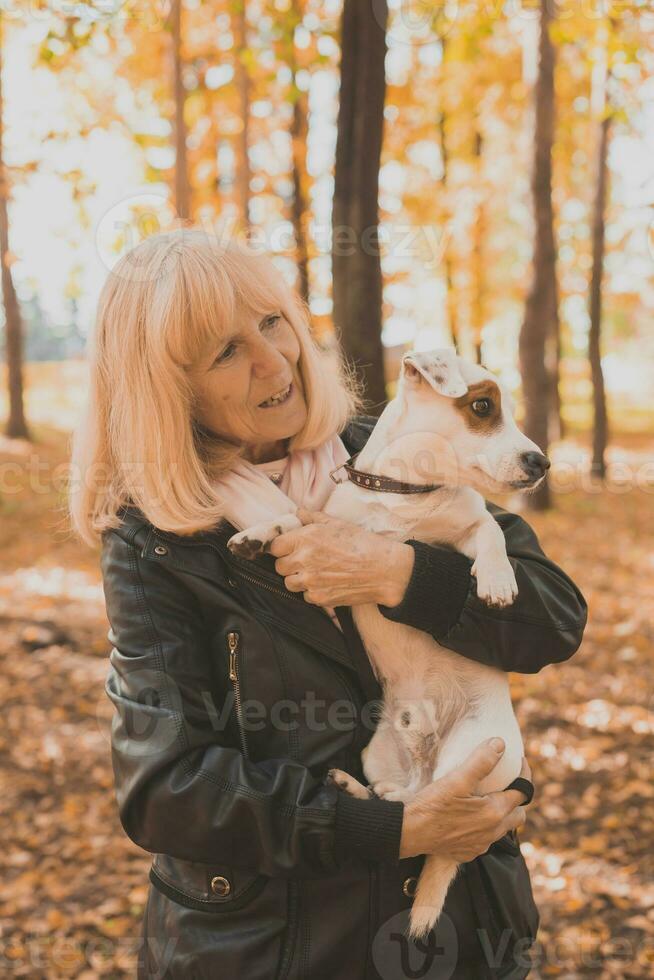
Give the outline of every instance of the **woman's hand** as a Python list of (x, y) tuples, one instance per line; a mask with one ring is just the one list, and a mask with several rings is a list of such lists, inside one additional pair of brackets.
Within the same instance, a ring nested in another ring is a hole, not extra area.
[(372, 602), (392, 606), (396, 605), (402, 600), (413, 570), (414, 552), (410, 546), (364, 529), (353, 523), (330, 517), (323, 513), (301, 509), (296, 513), (304, 526), (280, 535), (271, 542), (270, 553), (276, 557), (275, 569), (282, 576), (289, 591), (303, 592), (306, 602), (324, 606), (354, 605)]
[[(504, 753), (503, 739), (493, 738), (477, 747), (459, 769), (439, 779), (419, 792), (409, 803), (405, 804), (400, 849), (400, 858), (423, 854), (436, 854), (450, 858), (458, 863), (470, 861), (487, 851), (491, 844), (511, 830), (524, 825), (526, 818), (523, 794), (517, 790), (500, 791), (480, 796), (477, 792), (478, 783), (494, 769)], [(524, 759), (520, 776), (531, 779), (531, 770)]]

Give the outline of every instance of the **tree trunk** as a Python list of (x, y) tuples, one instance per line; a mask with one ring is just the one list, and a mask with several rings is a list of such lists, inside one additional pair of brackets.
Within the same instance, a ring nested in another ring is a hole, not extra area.
[(8, 203), (9, 189), (6, 165), (4, 159), (4, 125), (2, 79), (3, 22), (0, 13), (0, 253), (2, 288), (5, 317), (5, 346), (8, 382), (9, 410), (5, 433), (10, 438), (31, 439), (25, 418), (23, 399), (23, 330), (21, 314), (12, 278), (10, 264)]
[(561, 339), (561, 331), (559, 313), (559, 292), (555, 265), (552, 270), (551, 296), (552, 312), (550, 321), (552, 333), (547, 339), (546, 346), (546, 364), (550, 381), (550, 411), (548, 431), (549, 441), (557, 441), (564, 437), (564, 426), (560, 393)]
[(591, 469), (592, 473), (604, 479), (606, 472), (605, 454), (608, 441), (608, 417), (601, 359), (602, 281), (603, 276), (605, 243), (605, 219), (608, 177), (607, 160), (611, 121), (611, 117), (607, 114), (600, 124), (597, 159), (597, 178), (594, 204), (592, 246), (592, 268), (589, 298), (590, 326), (588, 345), (588, 355), (590, 364), (593, 388), (593, 445)]
[(182, 40), (183, 36), (182, 19), (182, 0), (172, 0), (171, 15), (171, 23), (173, 66), (174, 106), (174, 134), (176, 155), (175, 160), (175, 205), (178, 219), (185, 221), (191, 218), (190, 190), (187, 156), (187, 129), (184, 115), (186, 96), (183, 80)]
[(474, 153), (476, 166), (479, 201), (473, 231), (472, 267), (473, 279), (472, 318), (472, 327), (474, 351), (477, 363), (482, 364), (482, 332), (484, 324), (485, 298), (484, 253), (484, 242), (486, 231), (486, 211), (482, 178), (482, 165), (483, 137), (478, 128), (475, 133)]
[[(444, 106), (441, 104), (438, 121), (438, 125), (442, 165), (442, 193), (444, 220), (443, 234), (445, 235), (443, 254), (446, 291), (446, 307), (448, 323), (453, 345), (458, 351), (460, 342), (457, 301), (453, 283), (453, 277), (454, 265), (450, 224), (451, 217), (448, 196), (449, 158), (447, 142), (447, 119)], [(441, 72), (445, 71), (446, 45), (446, 38), (442, 36), (440, 40), (442, 53), (441, 60)]]
[[(535, 235), (532, 265), (532, 280), (526, 303), (525, 313), (519, 341), (519, 353), (525, 409), (524, 429), (529, 438), (533, 439), (545, 454), (548, 448), (548, 427), (552, 398), (551, 378), (545, 360), (548, 339), (554, 336), (553, 310), (554, 306), (552, 290), (556, 275), (556, 258), (553, 223), (552, 192), (552, 149), (554, 129), (554, 80), (555, 54), (549, 33), (551, 18), (550, 8), (551, 0), (540, 0), (539, 65), (534, 94), (535, 114), (534, 155), (531, 187), (535, 222)], [(551, 503), (547, 478), (536, 492), (527, 496), (527, 506), (535, 510), (547, 509)]]
[(380, 414), (386, 403), (383, 348), (381, 339), (382, 317), (382, 279), (378, 227), (379, 221), (378, 192), (384, 116), (387, 2), (364, 3), (360, 0), (345, 0), (341, 25), (341, 78), (332, 220), (333, 317), (336, 330), (346, 355), (362, 375), (371, 413)]
[(248, 47), (248, 37), (246, 0), (233, 0), (233, 22), (235, 37), (235, 75), (240, 107), (241, 129), (238, 135), (236, 150), (236, 186), (239, 210), (243, 227), (247, 235), (251, 231), (250, 208), (251, 191), (250, 187), (252, 175), (249, 156), (251, 91), (252, 85), (247, 61)]
[[(308, 115), (308, 93), (300, 90), (296, 81), (298, 66), (294, 41), (292, 36), (289, 43), (289, 66), (292, 72), (291, 95), (293, 102), (293, 114), (291, 124), (293, 197), (291, 208), (291, 219), (294, 231), (298, 277), (298, 290), (303, 299), (308, 303), (310, 294), (309, 271), (309, 237), (308, 233), (309, 213), (309, 203), (307, 167)], [(293, 0), (294, 24), (301, 21), (303, 13), (303, 0)]]
[(293, 189), (292, 218), (296, 247), (296, 260), (298, 272), (298, 290), (305, 301), (309, 302), (309, 265), (308, 226), (309, 216), (308, 195), (306, 191), (307, 172), (306, 165), (306, 144), (308, 132), (307, 105), (308, 100), (305, 93), (296, 89), (294, 96), (293, 115), (291, 132), (293, 151), (293, 165), (292, 169)]

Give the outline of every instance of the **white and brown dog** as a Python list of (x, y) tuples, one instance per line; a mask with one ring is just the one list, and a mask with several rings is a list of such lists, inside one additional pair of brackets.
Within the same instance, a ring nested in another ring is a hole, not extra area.
[[(478, 597), (491, 606), (511, 605), (518, 590), (500, 527), (486, 509), (483, 493), (533, 489), (543, 478), (550, 463), (535, 444), (519, 431), (514, 421), (512, 395), (484, 368), (461, 359), (452, 349), (407, 353), (403, 358), (396, 396), (386, 407), (346, 479), (337, 485), (323, 512), (401, 540), (411, 537), (429, 544), (448, 545), (472, 559)], [(508, 677), (503, 671), (470, 660), (438, 644), (426, 632), (387, 620), (373, 603), (352, 606), (353, 618), (385, 694), (378, 727), (362, 755), (363, 770), (373, 792), (386, 799), (408, 801), (425, 786), (458, 767), (481, 742), (493, 736), (503, 737), (506, 747), (502, 760), (477, 789), (482, 794), (504, 789), (520, 772), (524, 746), (510, 699)], [(428, 855), (423, 868), (410, 917), (410, 936), (423, 936), (436, 923), (458, 865), (444, 856)], [(229, 548), (240, 556), (255, 557), (254, 542), (265, 552), (276, 535), (301, 525), (295, 515), (287, 515), (271, 524), (247, 529), (229, 539)], [(350, 794), (365, 797), (371, 792), (350, 775), (332, 769), (331, 777)]]

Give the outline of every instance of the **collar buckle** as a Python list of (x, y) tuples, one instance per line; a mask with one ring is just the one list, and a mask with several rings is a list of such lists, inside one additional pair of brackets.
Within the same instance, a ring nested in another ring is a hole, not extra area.
[(336, 479), (333, 475), (344, 467), (351, 463), (355, 457), (351, 456), (346, 462), (341, 464), (330, 471), (329, 475), (333, 482), (338, 485), (342, 483), (346, 482), (345, 479)]

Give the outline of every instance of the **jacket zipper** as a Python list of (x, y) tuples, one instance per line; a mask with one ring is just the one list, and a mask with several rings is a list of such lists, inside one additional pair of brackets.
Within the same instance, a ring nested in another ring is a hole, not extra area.
[[(302, 593), (296, 592), (286, 591), (257, 577), (251, 575), (237, 567), (232, 566), (235, 574), (244, 579), (258, 586), (266, 589), (285, 598), (297, 600), (304, 602)], [(332, 622), (331, 616), (324, 607), (315, 606), (315, 608), (326, 616), (329, 621)]]
[[(289, 891), (289, 912), (282, 954), (278, 967), (277, 980), (286, 980), (293, 960), (296, 944), (296, 937), (298, 926), (298, 882), (290, 878), (288, 885)], [(238, 654), (240, 639), (240, 634), (236, 631), (230, 631), (227, 635), (227, 639), (229, 651), (229, 677), (234, 687), (235, 702), (243, 755), (247, 760), (248, 756), (244, 729), (242, 724), (241, 697), (238, 670)]]
[(300, 593), (285, 591), (265, 581), (260, 578), (249, 575), (239, 568), (234, 568), (235, 573), (239, 576), (257, 585), (267, 589), (286, 598), (290, 598), (303, 601), (302, 594)]
[[(233, 564), (232, 565), (234, 572), (247, 580), (287, 598), (303, 601), (301, 593), (297, 593), (286, 591), (267, 582), (261, 578), (250, 575)], [(205, 541), (185, 541), (183, 547), (208, 547), (215, 551), (224, 560), (226, 556), (223, 550), (211, 542)], [(149, 537), (142, 551), (142, 557), (146, 549)], [(166, 537), (160, 531), (160, 536), (166, 541)], [(234, 562), (234, 557), (230, 555), (231, 561)]]
[[(284, 598), (297, 600), (305, 602), (301, 593), (286, 591), (257, 577), (250, 575), (239, 568), (232, 566), (235, 574), (259, 587), (264, 588)], [(331, 624), (331, 617), (327, 610), (319, 606), (314, 607), (328, 619)]]
[[(304, 602), (302, 594), (281, 589), (280, 587), (271, 584), (259, 577), (253, 576), (244, 571), (232, 563), (231, 567), (236, 575), (258, 586), (266, 589), (285, 598)], [(191, 546), (205, 547), (209, 547), (217, 553), (224, 559), (225, 555), (219, 547), (210, 542), (196, 541), (198, 542), (184, 542), (185, 547)], [(331, 622), (331, 618), (328, 612), (320, 607), (315, 607), (319, 609)], [(147, 544), (147, 540), (142, 553), (142, 558)]]
[(238, 670), (238, 653), (240, 637), (238, 631), (230, 631), (227, 635), (227, 640), (229, 651), (229, 677), (233, 685), (234, 691), (237, 720), (243, 754), (247, 760), (248, 756), (245, 733), (242, 721), (241, 694)]
[[(304, 601), (301, 593), (286, 591), (260, 578), (249, 574), (232, 563), (232, 568), (235, 574), (259, 587), (264, 588), (284, 598), (300, 601)], [(234, 634), (235, 640), (233, 653), (230, 645), (230, 679), (234, 683), (235, 691), (235, 699), (237, 706), (237, 713), (240, 709), (240, 696), (236, 665), (236, 649), (238, 645), (238, 634)], [(223, 558), (225, 557), (220, 548), (210, 542), (185, 542), (185, 546), (201, 546), (208, 547), (215, 551)], [(352, 689), (342, 675), (334, 671), (341, 681), (353, 703), (357, 705), (358, 701), (354, 698)], [(245, 736), (239, 716), (239, 726), (241, 733), (242, 744), (245, 748)], [(331, 623), (331, 618), (325, 609), (321, 610)]]
[[(235, 573), (240, 577), (258, 586), (266, 589), (285, 598), (303, 601), (302, 594), (283, 590), (259, 577), (251, 575), (237, 567), (232, 566)], [(237, 711), (239, 710), (240, 698), (236, 665), (236, 650), (238, 646), (238, 633), (229, 634), (228, 638), (230, 645), (230, 677), (235, 687), (235, 698), (237, 705)], [(348, 683), (340, 672), (332, 671), (338, 677), (346, 690), (353, 704), (357, 705), (358, 701)], [(220, 549), (210, 543), (205, 543), (220, 554)], [(233, 652), (229, 637), (235, 635)], [(325, 610), (321, 610), (327, 617), (331, 623), (331, 618)], [(245, 735), (242, 731), (242, 739), (244, 744)], [(200, 541), (193, 544), (202, 545)], [(187, 545), (192, 543), (186, 541)]]
[[(233, 564), (231, 566), (234, 572), (241, 577), (257, 585), (284, 597), (296, 600), (304, 601), (301, 593), (286, 591), (265, 581), (261, 578), (250, 575)], [(199, 541), (195, 542), (185, 541), (183, 547), (208, 547), (215, 551), (221, 558), (225, 559), (225, 555), (222, 549), (210, 542), (206, 541)], [(144, 554), (148, 542), (146, 541), (142, 554)], [(234, 562), (234, 557), (230, 555), (232, 563)], [(160, 536), (166, 540), (165, 535)]]

